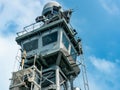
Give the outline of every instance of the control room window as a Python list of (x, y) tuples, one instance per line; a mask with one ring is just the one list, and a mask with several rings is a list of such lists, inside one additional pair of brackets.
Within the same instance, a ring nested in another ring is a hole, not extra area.
[(38, 39), (34, 39), (36, 40), (33, 40), (24, 44), (23, 45), (24, 51), (25, 49), (27, 53), (28, 52), (34, 50), (38, 48)]
[(72, 46), (71, 49), (70, 54), (75, 61), (77, 56), (77, 55), (74, 49), (73, 48)]
[(67, 38), (63, 32), (63, 34), (62, 41), (67, 50), (68, 50), (69, 46), (69, 42)]
[(59, 32), (53, 32), (53, 33), (46, 35), (42, 37), (42, 42), (43, 46), (45, 46), (52, 43), (57, 41), (58, 33)]

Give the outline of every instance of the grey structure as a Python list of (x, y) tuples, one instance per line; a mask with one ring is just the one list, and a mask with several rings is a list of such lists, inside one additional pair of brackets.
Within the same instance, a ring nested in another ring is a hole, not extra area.
[(72, 13), (72, 10), (68, 10), (64, 11), (61, 6), (61, 5), (56, 2), (50, 2), (45, 5), (43, 9), (42, 16), (38, 16), (35, 20), (36, 20), (36, 23), (34, 23), (28, 26), (26, 26), (22, 32), (17, 33), (16, 41), (21, 47), (21, 64), (20, 62), (21, 69), (16, 72), (13, 72), (11, 83), (9, 90), (76, 90), (78, 89), (74, 89), (73, 82), (80, 72), (80, 69), (76, 62), (76, 59), (78, 55), (82, 54), (81, 41), (78, 37), (76, 40), (75, 35), (77, 34), (76, 30), (72, 28), (73, 27), (69, 24), (70, 20), (70, 17)]

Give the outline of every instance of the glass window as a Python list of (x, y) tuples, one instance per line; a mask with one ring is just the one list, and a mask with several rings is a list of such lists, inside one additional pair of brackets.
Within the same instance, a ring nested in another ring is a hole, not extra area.
[(75, 61), (77, 56), (77, 55), (74, 49), (73, 48), (72, 46), (71, 49), (70, 54)]
[(52, 43), (57, 41), (58, 33), (59, 32), (56, 32), (49, 34), (42, 37), (42, 42), (43, 46), (45, 46)]
[(38, 48), (38, 39), (34, 39), (36, 40), (33, 40), (24, 44), (23, 45), (24, 51), (25, 49), (27, 53), (28, 52), (34, 50)]
[(63, 34), (62, 41), (64, 45), (66, 48), (67, 50), (69, 47), (69, 42), (67, 38), (63, 32)]

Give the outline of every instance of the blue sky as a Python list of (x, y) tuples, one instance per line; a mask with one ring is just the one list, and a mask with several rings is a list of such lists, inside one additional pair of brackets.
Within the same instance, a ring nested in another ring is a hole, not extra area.
[[(119, 71), (120, 65), (120, 46), (119, 48), (120, 40), (120, 1), (118, 0), (55, 0), (57, 1), (62, 5), (64, 9), (69, 9), (69, 8), (74, 10), (71, 20), (71, 23), (74, 28), (79, 32), (78, 36), (82, 38), (83, 49), (84, 51), (84, 55), (87, 67), (88, 80), (90, 88), (90, 90), (120, 90), (120, 69)], [(8, 90), (10, 82), (9, 79), (11, 77), (11, 73), (13, 70), (14, 63), (15, 59), (15, 57), (19, 48), (15, 42), (16, 32), (21, 31), (23, 27), (32, 23), (36, 21), (33, 20), (38, 16), (41, 15), (41, 10), (42, 12), (43, 5), (52, 0), (12, 0), (12, 3), (8, 0), (0, 0), (0, 60), (1, 64), (0, 69), (1, 74), (0, 81), (0, 89), (3, 90)], [(83, 82), (79, 76), (75, 84), (76, 86), (81, 85), (82, 88), (82, 84), (78, 82), (80, 81)]]

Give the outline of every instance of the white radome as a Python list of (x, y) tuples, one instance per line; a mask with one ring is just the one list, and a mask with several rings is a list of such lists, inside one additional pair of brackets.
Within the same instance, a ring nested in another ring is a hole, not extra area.
[(50, 8), (54, 6), (61, 7), (61, 6), (58, 2), (52, 1), (48, 3), (44, 6), (43, 10), (48, 9), (46, 8)]
[(76, 90), (80, 90), (77, 86), (75, 89)]

